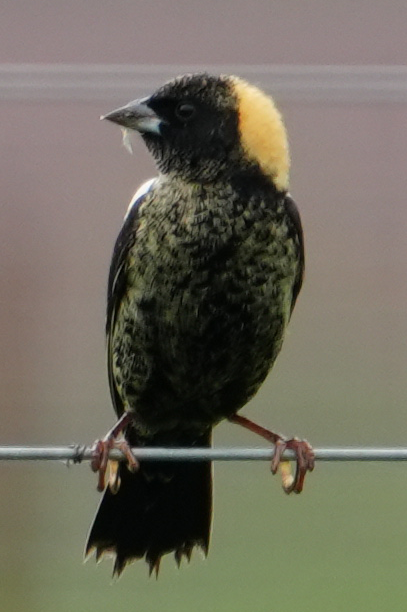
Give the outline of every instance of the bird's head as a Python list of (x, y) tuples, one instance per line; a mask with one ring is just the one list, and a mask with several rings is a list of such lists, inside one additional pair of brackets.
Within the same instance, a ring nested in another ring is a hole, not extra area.
[(206, 182), (229, 176), (238, 170), (257, 169), (272, 181), (280, 192), (288, 189), (289, 156), (286, 132), (281, 116), (272, 99), (258, 88), (235, 76), (213, 76), (203, 73), (181, 76), (165, 84), (149, 97), (134, 101), (102, 117), (130, 130), (134, 130), (140, 133), (156, 161), (160, 171), (165, 174), (175, 174), (188, 181)]

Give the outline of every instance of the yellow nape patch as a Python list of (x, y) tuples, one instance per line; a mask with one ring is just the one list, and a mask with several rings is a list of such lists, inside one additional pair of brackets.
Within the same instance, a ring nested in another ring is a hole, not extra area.
[(256, 161), (260, 166), (264, 173), (271, 177), (278, 190), (288, 190), (290, 161), (287, 135), (281, 114), (277, 109), (272, 99), (256, 87), (237, 77), (231, 77), (232, 82), (238, 102), (239, 126), (241, 141), (244, 149), (249, 158)]

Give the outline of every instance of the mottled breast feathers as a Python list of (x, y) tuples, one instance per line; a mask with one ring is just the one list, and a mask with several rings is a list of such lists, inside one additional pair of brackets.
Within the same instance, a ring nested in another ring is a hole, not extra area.
[[(116, 411), (119, 416), (123, 411), (123, 401), (117, 389), (113, 374), (112, 339), (119, 309), (128, 289), (129, 283), (129, 271), (130, 260), (129, 255), (136, 243), (139, 220), (140, 207), (144, 202), (148, 206), (148, 199), (155, 196), (151, 192), (154, 184), (152, 180), (147, 190), (141, 190), (141, 195), (132, 201), (115, 245), (110, 269), (108, 287), (107, 312), (106, 329), (108, 350), (107, 351), (109, 380), (110, 388)], [(289, 231), (294, 240), (298, 243), (298, 267), (292, 293), (291, 308), (291, 314), (302, 285), (304, 269), (304, 256), (303, 233), (299, 214), (294, 201), (288, 193), (284, 198), (284, 205), (289, 223)]]

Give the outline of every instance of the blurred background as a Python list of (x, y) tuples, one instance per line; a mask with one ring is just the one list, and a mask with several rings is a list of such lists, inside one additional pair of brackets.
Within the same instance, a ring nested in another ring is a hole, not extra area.
[[(0, 30), (1, 189), (0, 208), (0, 365), (1, 415), (0, 444), (44, 444), (91, 443), (115, 422), (107, 389), (103, 333), (107, 274), (113, 244), (130, 198), (140, 182), (154, 175), (154, 166), (140, 140), (131, 158), (122, 146), (119, 129), (99, 121), (99, 115), (152, 90), (164, 80), (192, 68), (237, 72), (272, 92), (286, 119), (292, 149), (292, 193), (301, 210), (306, 236), (307, 276), (282, 353), (262, 390), (242, 413), (285, 434), (304, 436), (315, 445), (407, 445), (407, 314), (407, 212), (406, 208), (407, 110), (406, 36), (407, 8), (405, 1), (240, 0), (114, 1), (2, 0)], [(318, 464), (301, 497), (286, 497), (265, 463), (217, 463), (215, 467), (215, 517), (210, 556), (204, 562), (196, 552), (190, 565), (177, 570), (171, 557), (164, 559), (159, 580), (148, 579), (147, 566), (140, 562), (128, 568), (119, 582), (112, 583), (110, 562), (82, 564), (82, 549), (99, 500), (95, 477), (86, 464), (67, 468), (63, 463), (1, 463), (0, 468), (0, 599), (3, 612), (52, 612), (132, 610), (265, 612), (292, 609), (316, 612), (405, 610), (407, 594), (407, 476), (404, 464)], [(216, 445), (254, 446), (260, 441), (231, 424), (216, 428)]]

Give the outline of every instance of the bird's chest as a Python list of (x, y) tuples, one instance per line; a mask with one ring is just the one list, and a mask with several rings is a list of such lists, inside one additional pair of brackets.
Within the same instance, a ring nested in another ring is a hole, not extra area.
[(169, 427), (183, 419), (189, 428), (192, 414), (198, 423), (213, 422), (236, 411), (255, 393), (272, 365), (282, 345), (284, 330), (289, 319), (293, 285), (298, 265), (297, 245), (290, 232), (283, 214), (272, 214), (265, 210), (257, 215), (206, 214), (188, 215), (186, 211), (170, 210), (161, 220), (141, 218), (139, 233), (128, 259), (127, 291), (120, 308), (113, 339), (113, 368), (118, 387), (148, 429), (157, 413), (162, 427)]
[(161, 347), (175, 359), (190, 352), (193, 360), (195, 351), (200, 359), (212, 351), (215, 344), (220, 351), (229, 351), (234, 347), (243, 351), (249, 340), (256, 346), (263, 341), (277, 340), (277, 327), (282, 333), (289, 316), (293, 284), (297, 269), (297, 250), (295, 241), (290, 235), (284, 214), (259, 208), (255, 211), (246, 210), (235, 216), (227, 211), (196, 207), (192, 212), (185, 207), (168, 211), (166, 218), (142, 220), (140, 232), (134, 250), (130, 255), (129, 290), (130, 306), (134, 311), (143, 310), (143, 304), (151, 304), (150, 324)]

